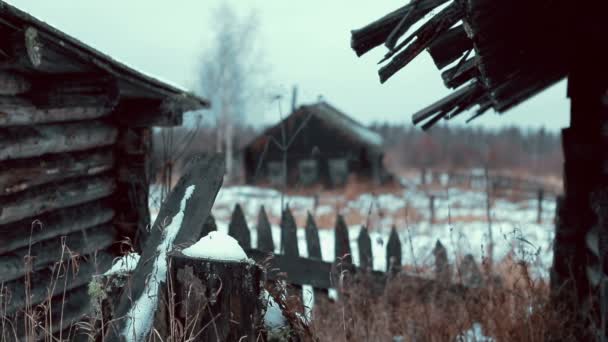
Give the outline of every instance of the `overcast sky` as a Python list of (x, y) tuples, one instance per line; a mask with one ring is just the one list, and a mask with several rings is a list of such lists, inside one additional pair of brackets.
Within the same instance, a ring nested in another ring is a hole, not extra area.
[[(350, 48), (350, 30), (362, 26), (403, 5), (404, 0), (315, 0), (297, 1), (275, 0), (241, 0), (232, 2), (243, 12), (256, 9), (260, 20), (260, 44), (264, 52), (264, 62), (272, 67), (268, 76), (275, 85), (275, 89), (289, 96), (291, 85), (299, 85), (299, 103), (314, 102), (320, 94), (330, 103), (366, 124), (376, 121), (411, 123), (411, 114), (450, 93), (442, 84), (439, 72), (426, 52), (382, 86), (378, 80), (376, 63), (385, 50), (379, 48), (359, 59)], [(209, 45), (210, 15), (222, 0), (9, 0), (10, 3), (20, 8), (94, 47), (140, 70), (189, 88), (195, 88), (198, 61)], [(536, 97), (500, 116), (490, 112), (471, 124), (494, 128), (513, 124), (536, 128), (543, 126), (555, 131), (569, 124), (569, 103), (566, 98), (566, 85), (564, 80)], [(267, 109), (266, 113), (246, 113), (250, 119), (267, 123), (278, 119), (278, 111), (275, 107)], [(463, 124), (466, 114), (450, 123)]]

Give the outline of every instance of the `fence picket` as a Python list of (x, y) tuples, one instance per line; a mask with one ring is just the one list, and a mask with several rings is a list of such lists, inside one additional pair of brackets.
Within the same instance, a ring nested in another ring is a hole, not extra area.
[(229, 225), (228, 230), (228, 234), (236, 239), (242, 248), (247, 250), (251, 248), (251, 241), (250, 232), (243, 212), (240, 204), (237, 204), (234, 209)]
[(439, 240), (437, 240), (436, 244), (433, 250), (433, 252), (435, 259), (435, 279), (441, 283), (447, 283), (451, 278), (449, 262), (448, 261), (447, 250)]
[(362, 226), (357, 241), (358, 243), (360, 268), (366, 271), (372, 270), (373, 266), (373, 256), (372, 251), (371, 240), (367, 228), (364, 226)]
[(207, 219), (203, 225), (202, 231), (201, 234), (201, 238), (207, 235), (212, 231), (217, 231), (217, 228), (216, 223), (214, 217), (210, 214)]
[(257, 226), (258, 241), (257, 245), (257, 249), (267, 252), (274, 252), (274, 245), (271, 228), (264, 206), (261, 205), (258, 217)]
[(308, 257), (315, 259), (322, 259), (319, 235), (317, 226), (312, 216), (309, 211), (307, 214), (307, 219), (305, 231), (305, 235), (307, 244)]
[(298, 240), (297, 235), (297, 228), (295, 220), (288, 206), (282, 213), (280, 227), (281, 225), (281, 253), (287, 256), (299, 256)]
[(386, 258), (387, 272), (398, 272), (402, 264), (402, 248), (400, 239), (394, 225), (391, 230), (391, 231), (387, 245)]
[(342, 215), (338, 214), (336, 219), (335, 234), (335, 258), (337, 262), (340, 258), (344, 264), (352, 264), (352, 257), (349, 238), (348, 229), (346, 224)]

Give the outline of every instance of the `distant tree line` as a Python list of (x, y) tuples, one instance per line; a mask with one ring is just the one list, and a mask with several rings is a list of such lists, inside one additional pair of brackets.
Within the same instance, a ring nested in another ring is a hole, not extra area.
[(473, 126), (439, 125), (428, 132), (423, 132), (420, 128), (409, 125), (375, 124), (371, 127), (383, 136), (387, 147), (386, 154), (386, 162), (393, 168), (429, 168), (460, 169), (482, 167), (500, 170), (520, 171), (538, 175), (542, 174), (561, 175), (563, 162), (560, 138), (559, 134), (543, 129), (525, 129), (514, 126), (491, 130)]

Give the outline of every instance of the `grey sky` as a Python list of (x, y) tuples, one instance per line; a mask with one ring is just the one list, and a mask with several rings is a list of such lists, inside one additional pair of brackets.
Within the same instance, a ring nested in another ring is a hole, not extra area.
[[(329, 102), (366, 124), (376, 121), (385, 121), (410, 123), (412, 113), (449, 93), (441, 82), (440, 75), (426, 52), (384, 85), (379, 84), (376, 63), (384, 52), (378, 48), (362, 58), (357, 58), (349, 46), (351, 29), (358, 28), (403, 5), (404, 0), (318, 0), (296, 1), (274, 0), (242, 0), (232, 2), (242, 11), (257, 9), (260, 21), (260, 43), (264, 51), (265, 62), (271, 66), (272, 74), (268, 77), (276, 84), (269, 92), (281, 91), (288, 98), (292, 84), (299, 85), (299, 103), (312, 102), (321, 94)], [(9, 0), (10, 3), (116, 58), (146, 72), (189, 88), (195, 88), (198, 60), (209, 44), (209, 16), (222, 0), (43, 0)], [(489, 113), (475, 121), (475, 125), (494, 127), (516, 124), (535, 127), (543, 125), (552, 130), (567, 126), (569, 108), (564, 81), (502, 116)], [(249, 118), (268, 123), (278, 119), (277, 107), (269, 107), (265, 113), (246, 113)], [(462, 119), (452, 120), (454, 124), (464, 123), (465, 113)], [(287, 109), (287, 99), (283, 107)]]

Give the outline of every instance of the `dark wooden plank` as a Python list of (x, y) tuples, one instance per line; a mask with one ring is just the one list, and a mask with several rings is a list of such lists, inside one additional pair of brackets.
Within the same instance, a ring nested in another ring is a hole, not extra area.
[(17, 73), (4, 71), (0, 71), (0, 95), (15, 95), (19, 94), (24, 93), (30, 90), (31, 84), (26, 77)]
[(402, 264), (402, 246), (400, 238), (394, 225), (391, 230), (391, 231), (387, 245), (386, 256), (386, 260), (387, 272), (399, 272)]
[(117, 135), (117, 131), (114, 127), (99, 121), (33, 126), (23, 126), (7, 128), (0, 128), (0, 161), (10, 159), (16, 159), (41, 156), (45, 154), (75, 151), (79, 151), (111, 145), (116, 141)]
[[(183, 175), (175, 186), (162, 206), (147, 239), (139, 262), (134, 271), (129, 288), (122, 293), (115, 312), (115, 317), (126, 317), (118, 323), (116, 329), (110, 329), (108, 338), (113, 341), (118, 341), (128, 325), (132, 323), (133, 316), (132, 307), (136, 301), (145, 296), (149, 296), (158, 303), (161, 283), (166, 283), (167, 252), (178, 247), (184, 247), (193, 243), (200, 237), (202, 228), (201, 222), (206, 222), (222, 182), (225, 169), (223, 156), (217, 154), (213, 155), (197, 155), (188, 164)], [(154, 271), (155, 282), (150, 283), (148, 279)], [(141, 334), (148, 334), (145, 330)]]
[[(29, 297), (29, 304), (34, 305), (39, 304), (48, 298), (49, 292), (53, 297), (65, 291), (87, 284), (91, 279), (93, 274), (103, 273), (111, 266), (112, 258), (108, 253), (103, 252), (99, 252), (94, 255), (85, 256), (78, 261), (78, 267), (64, 263), (60, 268), (50, 269), (46, 269), (32, 274), (30, 282), (32, 289), (26, 292), (24, 279), (18, 279), (4, 284), (6, 289), (10, 295), (7, 297), (0, 297), (0, 303), (5, 310), (6, 315), (11, 315), (25, 307), (27, 298)], [(6, 300), (9, 302), (2, 302)]]
[(444, 283), (448, 283), (451, 279), (451, 272), (446, 249), (440, 241), (441, 240), (437, 240), (435, 247), (434, 246), (433, 252), (435, 259), (435, 279), (440, 282)]
[(359, 267), (363, 270), (367, 271), (373, 269), (373, 257), (371, 241), (367, 228), (364, 226), (362, 226), (357, 240), (358, 244), (359, 256), (359, 263), (360, 263)]
[(106, 203), (97, 201), (69, 208), (54, 211), (38, 216), (5, 225), (0, 225), (0, 234), (3, 238), (0, 241), (0, 255), (22, 247), (37, 243), (41, 241), (72, 233), (84, 229), (110, 222), (114, 215), (114, 211), (110, 205)]
[(429, 45), (428, 51), (438, 69), (442, 69), (458, 59), (468, 50), (473, 48), (473, 43), (471, 39), (469, 39), (463, 25), (459, 25), (452, 28), (440, 36)]
[(307, 245), (308, 257), (311, 258), (321, 260), (322, 258), (322, 254), (321, 249), (318, 229), (316, 224), (312, 216), (309, 211), (307, 214), (307, 218), (305, 230), (305, 234)]
[(4, 162), (0, 163), (0, 170), (7, 170), (4, 172), (0, 172), (0, 195), (4, 195), (26, 190), (32, 187), (76, 177), (95, 175), (110, 170), (114, 164), (114, 157), (111, 149), (101, 149), (97, 150), (44, 156), (42, 158), (22, 159)]
[(446, 87), (454, 89), (459, 87), (479, 75), (477, 67), (478, 59), (475, 57), (467, 59), (462, 65), (457, 65), (452, 68), (448, 69), (442, 73), (442, 78)]
[(288, 256), (292, 256), (296, 257), (299, 256), (299, 251), (297, 233), (297, 228), (295, 220), (293, 216), (289, 207), (288, 207), (283, 210), (280, 223), (281, 231), (281, 254)]
[[(385, 59), (393, 57), (391, 61), (379, 70), (380, 81), (383, 83), (408, 64), (434, 41), (462, 18), (464, 14), (461, 6), (457, 3), (452, 3), (446, 7), (439, 13), (430, 19), (411, 35), (398, 45), (395, 49), (388, 53)], [(402, 51), (393, 56), (398, 51), (404, 47), (406, 48)]]
[(334, 234), (335, 234), (335, 261), (344, 265), (348, 265), (352, 264), (352, 255), (350, 245), (350, 241), (348, 232), (348, 228), (346, 224), (342, 215), (337, 215)]
[(29, 191), (0, 197), (0, 225), (22, 220), (29, 217), (33, 217), (54, 210), (69, 207), (99, 199), (109, 196), (114, 191), (115, 187), (113, 178), (109, 175), (102, 175), (100, 176), (88, 177), (71, 180), (62, 183), (43, 186)]
[(143, 98), (129, 98), (121, 101), (114, 110), (112, 116), (115, 121), (122, 125), (132, 127), (169, 127), (182, 125), (183, 120), (183, 111), (178, 110), (181, 108), (171, 108), (167, 103), (157, 99)]
[(29, 269), (26, 265), (25, 261), (27, 257), (31, 257), (32, 261), (30, 265), (32, 271), (37, 271), (64, 258), (64, 262), (69, 255), (68, 250), (83, 255), (91, 254), (97, 250), (108, 248), (115, 240), (115, 231), (111, 225), (101, 225), (79, 232), (73, 233), (67, 236), (43, 241), (17, 250), (12, 252), (8, 255), (3, 256), (0, 261), (0, 283), (7, 282), (24, 276)]
[(439, 112), (448, 112), (454, 107), (461, 101), (462, 97), (471, 92), (479, 85), (475, 84), (476, 83), (466, 86), (453, 92), (453, 93), (442, 99), (413, 114), (412, 119), (413, 123), (417, 124)]
[(271, 226), (266, 213), (263, 205), (260, 208), (256, 229), (257, 229), (257, 249), (262, 251), (273, 252), (275, 248), (273, 239)]
[(213, 231), (217, 231), (216, 220), (215, 222), (214, 216), (210, 214), (205, 222), (204, 222), (200, 237), (202, 238), (203, 237), (207, 235), (211, 232)]
[(236, 239), (240, 246), (244, 249), (251, 249), (251, 242), (250, 231), (247, 222), (240, 204), (236, 204), (235, 208), (234, 208), (228, 228), (228, 234)]

